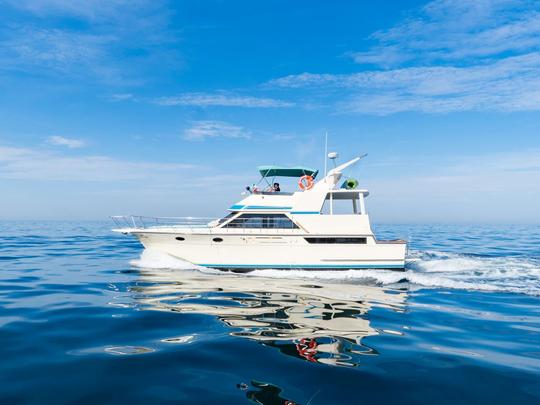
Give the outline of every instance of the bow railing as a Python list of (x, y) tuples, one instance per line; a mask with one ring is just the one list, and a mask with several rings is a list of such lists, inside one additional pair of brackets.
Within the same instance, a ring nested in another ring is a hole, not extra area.
[(137, 228), (162, 227), (179, 226), (193, 228), (205, 228), (210, 226), (214, 221), (218, 221), (220, 219), (203, 217), (154, 217), (130, 215), (125, 215), (123, 216), (111, 216), (111, 218), (117, 227), (122, 228)]

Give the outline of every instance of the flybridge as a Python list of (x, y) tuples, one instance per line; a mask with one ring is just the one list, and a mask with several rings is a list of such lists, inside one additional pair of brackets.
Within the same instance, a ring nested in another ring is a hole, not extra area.
[[(323, 212), (323, 207), (327, 205), (329, 214), (334, 214), (334, 200), (351, 200), (351, 213), (358, 214), (365, 214), (364, 198), (369, 194), (367, 190), (340, 188), (336, 187), (343, 175), (343, 170), (359, 161), (359, 157), (332, 169), (324, 178), (315, 183), (312, 178), (317, 175), (318, 170), (305, 167), (262, 166), (258, 168), (263, 178), (280, 176), (305, 178), (309, 176), (312, 183), (307, 188), (299, 184), (300, 190), (290, 193), (275, 191), (270, 183), (268, 190), (262, 191), (255, 187), (247, 189), (250, 193), (247, 197), (230, 207), (228, 211), (255, 212), (288, 212), (292, 214), (319, 214)], [(341, 187), (348, 187), (345, 183)], [(356, 187), (357, 181), (352, 184)]]

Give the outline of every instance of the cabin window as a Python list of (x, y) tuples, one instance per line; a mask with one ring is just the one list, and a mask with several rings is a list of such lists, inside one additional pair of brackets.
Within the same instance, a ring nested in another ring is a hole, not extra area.
[(218, 224), (221, 224), (225, 222), (236, 215), (238, 213), (236, 212), (231, 212), (224, 217), (218, 220)]
[(367, 244), (367, 238), (363, 237), (308, 237), (304, 239), (311, 244)]
[(299, 227), (284, 214), (242, 214), (225, 225), (224, 228), (240, 228), (263, 229), (269, 228), (272, 229), (293, 229)]
[(364, 196), (357, 193), (328, 193), (325, 199), (323, 206), (321, 210), (321, 214), (326, 215), (350, 215), (365, 214), (364, 200)]

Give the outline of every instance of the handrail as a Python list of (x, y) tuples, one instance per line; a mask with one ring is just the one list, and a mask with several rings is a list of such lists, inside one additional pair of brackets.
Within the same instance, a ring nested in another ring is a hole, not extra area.
[(298, 227), (294, 222), (287, 218), (283, 217), (274, 218), (267, 215), (254, 216), (251, 213), (249, 217), (223, 218), (197, 217), (154, 217), (130, 215), (122, 216), (110, 216), (117, 227), (121, 228), (140, 229), (163, 227), (172, 227), (176, 226), (190, 228), (213, 228), (224, 224), (224, 229), (263, 229), (267, 230), (290, 229), (297, 229)]
[(200, 217), (154, 217), (130, 215), (123, 215), (119, 216), (110, 216), (115, 225), (121, 228), (142, 228), (155, 227), (178, 226), (200, 227), (199, 228), (209, 227), (212, 222), (217, 220), (216, 218)]

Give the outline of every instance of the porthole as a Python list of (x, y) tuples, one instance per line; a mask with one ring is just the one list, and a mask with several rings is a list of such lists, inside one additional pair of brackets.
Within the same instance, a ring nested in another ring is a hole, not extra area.
[(212, 239), (214, 240), (212, 241), (217, 242), (221, 242), (224, 240), (221, 238), (217, 237)]
[(182, 237), (179, 236), (174, 238), (178, 241), (184, 241), (185, 239), (186, 238)]

